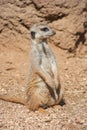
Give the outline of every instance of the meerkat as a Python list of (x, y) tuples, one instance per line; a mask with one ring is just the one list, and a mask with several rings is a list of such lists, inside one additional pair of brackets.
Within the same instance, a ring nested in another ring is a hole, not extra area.
[(30, 32), (31, 37), (30, 52), (30, 61), (29, 68), (28, 72), (27, 79), (24, 86), (15, 86), (17, 85), (11, 86), (13, 85), (9, 86), (9, 85), (5, 88), (2, 87), (4, 86), (0, 86), (0, 99), (13, 102), (21, 103), (27, 106), (29, 109), (34, 111), (41, 107), (44, 108), (46, 108), (54, 105), (59, 104), (62, 99), (63, 95), (62, 89), (60, 84), (59, 77), (58, 69), (55, 57), (50, 47), (47, 42), (47, 39), (54, 35), (55, 35), (55, 31), (51, 29), (48, 25), (39, 23), (41, 24), (36, 24), (31, 27)]
[(58, 67), (57, 65), (55, 56), (47, 42), (47, 39), (56, 34), (57, 33), (48, 26), (49, 25), (38, 23), (40, 24), (35, 24), (30, 30), (31, 39), (30, 58), (29, 73), (27, 78), (27, 82), (26, 99), (26, 105), (29, 109), (33, 110), (37, 110), (39, 107), (46, 108), (54, 105), (59, 104), (62, 99), (63, 95), (62, 90), (59, 79)]

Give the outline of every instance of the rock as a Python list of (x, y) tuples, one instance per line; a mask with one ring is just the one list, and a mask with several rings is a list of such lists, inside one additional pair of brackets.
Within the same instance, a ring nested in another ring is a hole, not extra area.
[[(19, 41), (26, 39), (28, 40), (29, 38), (29, 29), (34, 23), (38, 22), (45, 21), (51, 25), (56, 31), (57, 34), (52, 38), (53, 43), (63, 49), (68, 50), (70, 51), (68, 52), (72, 52), (75, 50), (79, 47), (79, 48), (82, 48), (83, 52), (87, 53), (86, 51), (87, 47), (87, 25), (85, 26), (83, 25), (87, 24), (87, 1), (85, 0), (72, 0), (74, 1), (66, 0), (54, 0), (56, 1), (48, 0), (43, 1), (39, 0), (17, 0), (19, 1), (13, 0), (0, 0), (0, 42), (2, 43), (4, 39), (4, 44), (6, 44), (6, 43), (5, 39), (9, 39), (9, 38), (10, 33), (12, 35), (10, 36), (12, 39), (10, 39), (9, 44), (11, 43), (14, 36), (15, 34), (15, 38), (18, 38), (19, 35)], [(79, 46), (79, 45), (83, 45), (80, 47)], [(21, 47), (21, 43), (19, 46)], [(18, 42), (17, 40), (16, 43)]]

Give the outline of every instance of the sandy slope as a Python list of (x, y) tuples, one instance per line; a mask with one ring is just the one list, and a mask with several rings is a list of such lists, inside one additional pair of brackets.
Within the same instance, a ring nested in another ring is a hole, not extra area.
[[(62, 106), (56, 106), (46, 109), (45, 112), (38, 111), (34, 112), (29, 111), (26, 107), (20, 104), (13, 103), (0, 100), (0, 130), (38, 130), (87, 130), (87, 55), (74, 57), (69, 53), (58, 48), (52, 45), (51, 46), (52, 48), (55, 53), (57, 61), (59, 66), (59, 70), (62, 87), (64, 88), (64, 94), (65, 102), (66, 104)], [(14, 86), (19, 84), (22, 85), (24, 84), (24, 79), (27, 72), (28, 64), (28, 54), (21, 50), (17, 50), (16, 48), (12, 50), (5, 49), (7, 50), (3, 51), (3, 47), (1, 48), (0, 49), (2, 50), (0, 53), (0, 84), (6, 85), (9, 81), (9, 77), (12, 79), (16, 79), (17, 82), (14, 82)], [(8, 62), (6, 61), (11, 61), (12, 59), (12, 63)], [(10, 68), (13, 67), (12, 69), (7, 69)]]

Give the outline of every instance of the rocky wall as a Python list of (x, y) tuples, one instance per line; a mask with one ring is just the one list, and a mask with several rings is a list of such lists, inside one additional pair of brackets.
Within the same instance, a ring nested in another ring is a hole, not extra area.
[(81, 51), (87, 53), (87, 1), (85, 0), (42, 0), (0, 0), (0, 46), (9, 47), (13, 48), (15, 46), (19, 48), (23, 49), (26, 51), (28, 46), (27, 44), (29, 41), (29, 30), (30, 28), (34, 23), (41, 22), (45, 21), (46, 22), (56, 30), (56, 34), (50, 41), (62, 49), (67, 50), (70, 52), (74, 52), (74, 51), (79, 49), (76, 48), (80, 48), (79, 50), (83, 50)]

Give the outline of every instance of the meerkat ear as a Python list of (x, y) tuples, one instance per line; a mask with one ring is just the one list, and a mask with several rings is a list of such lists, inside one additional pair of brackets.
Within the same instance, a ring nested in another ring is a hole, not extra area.
[(34, 39), (35, 39), (35, 32), (33, 31), (31, 31), (31, 38)]

